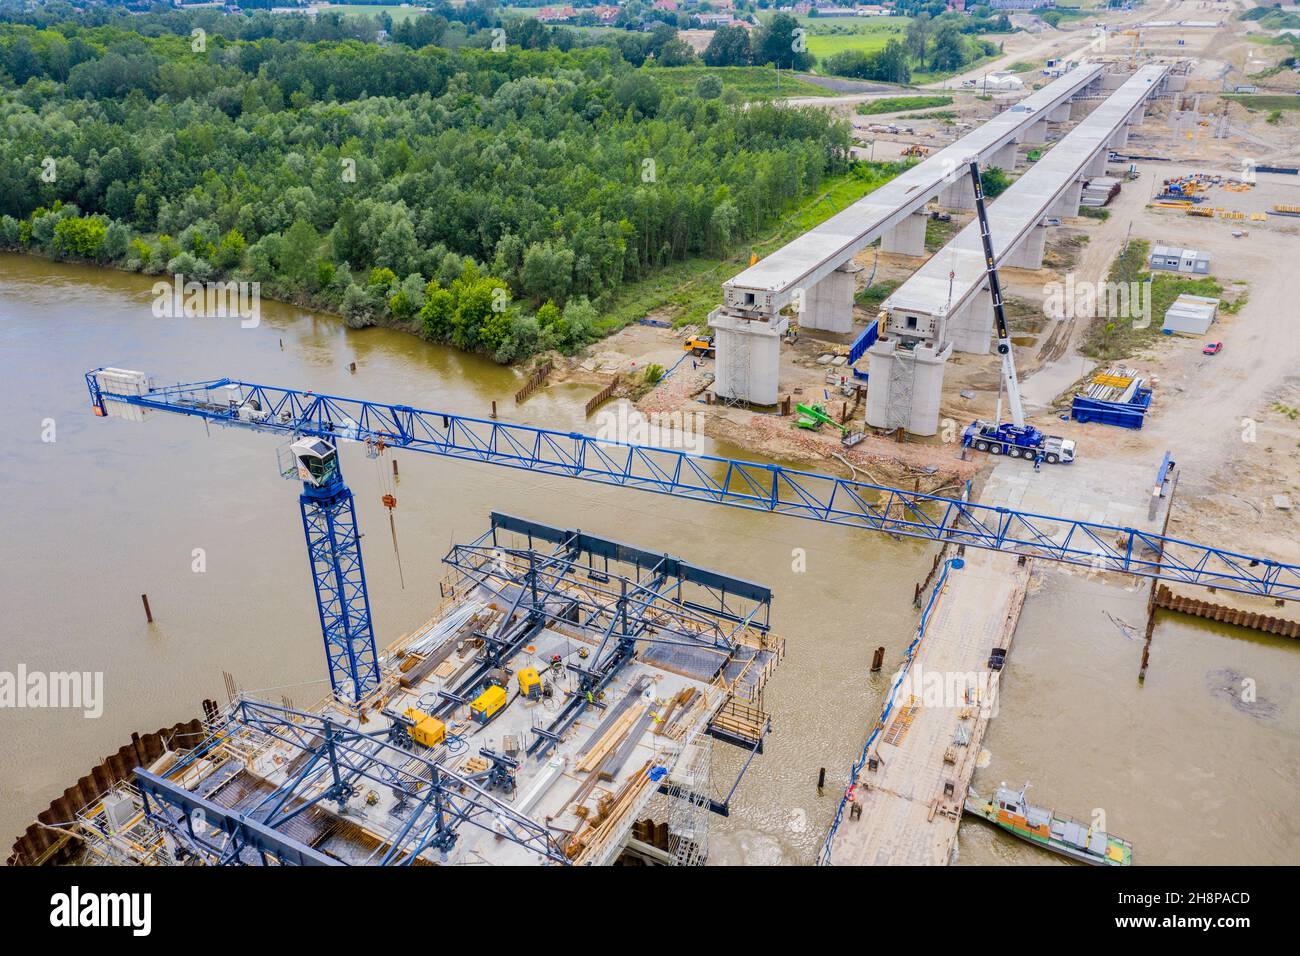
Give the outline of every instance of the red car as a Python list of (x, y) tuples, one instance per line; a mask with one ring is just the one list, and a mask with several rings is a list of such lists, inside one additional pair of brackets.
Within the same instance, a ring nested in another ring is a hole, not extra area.
[(1215, 355), (1222, 351), (1223, 343), (1220, 341), (1208, 343), (1202, 350), (1204, 355)]

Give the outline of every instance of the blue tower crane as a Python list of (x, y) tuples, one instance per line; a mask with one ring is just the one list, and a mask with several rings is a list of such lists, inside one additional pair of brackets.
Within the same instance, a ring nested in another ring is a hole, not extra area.
[(94, 413), (138, 419), (154, 411), (197, 417), (209, 423), (282, 435), (293, 441), (292, 475), (304, 481), (300, 500), (333, 687), (340, 697), (356, 702), (378, 683), (379, 673), (352, 497), (338, 468), (337, 441), (364, 442), (368, 449), (402, 449), (741, 508), (959, 546), (975, 547), (1113, 572), (1285, 600), (1300, 600), (1300, 565), (1184, 540), (1149, 531), (992, 506), (766, 464), (601, 439), (586, 435), (224, 378), (158, 387), (143, 373), (102, 367), (85, 374)]
[(304, 483), (299, 502), (333, 693), (356, 703), (379, 685), (380, 675), (352, 492), (343, 480), (336, 446), (322, 438), (307, 436), (289, 446), (297, 477)]

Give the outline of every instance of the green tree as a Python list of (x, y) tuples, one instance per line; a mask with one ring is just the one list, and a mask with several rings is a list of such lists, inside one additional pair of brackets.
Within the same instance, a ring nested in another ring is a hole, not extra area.
[(315, 228), (304, 219), (297, 219), (284, 236), (279, 261), (279, 273), (294, 287), (305, 288), (312, 284), (315, 277), (315, 266), (320, 240)]
[(777, 13), (764, 28), (757, 30), (751, 41), (755, 61), (775, 65), (781, 69), (809, 70), (816, 59), (807, 51), (804, 31), (793, 16), (785, 13)]
[(728, 25), (717, 28), (703, 54), (703, 61), (710, 66), (748, 66), (751, 57), (749, 32), (745, 27), (738, 25)]

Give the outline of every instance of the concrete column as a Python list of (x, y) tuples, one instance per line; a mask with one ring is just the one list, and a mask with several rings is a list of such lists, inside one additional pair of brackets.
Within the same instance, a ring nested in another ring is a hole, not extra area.
[(1091, 157), (1083, 171), (1084, 177), (1093, 177), (1105, 175), (1108, 159), (1108, 150), (1101, 150)]
[(969, 173), (965, 173), (960, 178), (943, 189), (938, 198), (939, 204), (946, 208), (956, 210), (971, 210), (975, 209), (973, 185)]
[(1104, 73), (1101, 78), (1102, 85), (1102, 89), (1108, 91), (1113, 91), (1119, 89), (1130, 78), (1131, 74), (1119, 71)]
[(1018, 143), (1013, 140), (994, 151), (988, 158), (986, 162), (986, 167), (996, 167), (1009, 172), (1014, 170), (1017, 158)]
[(1110, 148), (1115, 149), (1121, 148), (1126, 146), (1128, 141), (1128, 125), (1121, 125), (1112, 137), (1109, 143)]
[(1141, 125), (1145, 119), (1145, 103), (1137, 107), (1131, 115), (1128, 121), (1130, 125)]
[(1082, 181), (1076, 181), (1067, 186), (1052, 208), (1052, 214), (1061, 217), (1073, 217), (1078, 215), (1081, 202), (1083, 185)]
[(919, 257), (925, 253), (924, 239), (926, 218), (924, 214), (915, 213), (908, 216), (897, 225), (885, 233), (882, 238), (881, 251)]
[(1069, 121), (1072, 115), (1072, 105), (1071, 101), (1066, 101), (1050, 110), (1047, 117), (1050, 122), (1061, 123)]
[(1092, 101), (1088, 99), (1076, 99), (1071, 101), (1070, 108), (1070, 120), (1079, 120), (1089, 114), (1096, 104)]
[(869, 363), (869, 379), (865, 417), (869, 426), (881, 428), (901, 428), (916, 435), (931, 436), (938, 432), (943, 379), (946, 363), (951, 354), (951, 345), (944, 343), (930, 343), (910, 349), (898, 349), (894, 340), (882, 339), (868, 351)]
[(799, 314), (798, 320), (801, 328), (843, 333), (852, 332), (853, 316), (853, 306), (856, 289), (856, 275), (862, 271), (861, 266), (851, 260), (806, 290), (804, 296), (803, 309)]
[(1186, 87), (1187, 76), (1178, 74), (1176, 75), (1167, 75), (1165, 79), (1165, 87), (1168, 92), (1182, 92)]
[(1039, 120), (1032, 124), (1027, 130), (1022, 133), (1022, 141), (1026, 143), (1039, 145), (1047, 143), (1047, 121), (1045, 118)]
[(1036, 225), (1030, 229), (1017, 247), (1013, 248), (1010, 254), (1004, 258), (1000, 264), (1012, 268), (1018, 268), (1036, 270), (1042, 268), (1045, 243), (1046, 226)]
[(986, 354), (990, 352), (994, 322), (991, 296), (986, 287), (981, 287), (952, 313), (947, 320), (945, 335), (955, 351), (973, 354)]
[(788, 328), (788, 320), (780, 315), (771, 321), (750, 319), (730, 314), (719, 308), (709, 315), (709, 326), (714, 331), (716, 351), (714, 392), (720, 399), (744, 401), (756, 405), (775, 405), (778, 400), (780, 349), (781, 337)]

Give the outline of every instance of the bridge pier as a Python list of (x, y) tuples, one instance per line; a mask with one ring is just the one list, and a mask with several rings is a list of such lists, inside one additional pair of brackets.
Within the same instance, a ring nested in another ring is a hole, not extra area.
[(887, 253), (896, 253), (911, 256), (922, 256), (925, 252), (924, 244), (926, 216), (922, 213), (913, 213), (906, 217), (891, 229), (884, 233), (881, 240), (881, 250)]
[(1067, 101), (1060, 104), (1047, 113), (1047, 118), (1049, 122), (1058, 123), (1064, 123), (1069, 121), (1072, 117), (1072, 101)]
[(1132, 74), (1120, 71), (1112, 71), (1114, 72), (1103, 73), (1100, 79), (1102, 91), (1111, 92), (1120, 88), (1128, 81)]
[(1070, 100), (1070, 121), (1076, 121), (1082, 118), (1088, 114), (1094, 104), (1090, 99), (1082, 98)]
[(1145, 104), (1140, 104), (1133, 112), (1130, 116), (1128, 121), (1129, 125), (1142, 125), (1145, 120)]
[(982, 287), (957, 308), (947, 319), (946, 333), (954, 351), (971, 354), (986, 354), (990, 353), (994, 320), (991, 296), (986, 287)]
[(1024, 133), (1022, 141), (1028, 144), (1039, 145), (1043, 145), (1047, 143), (1048, 123), (1046, 117), (1032, 124)]
[(1046, 227), (1039, 225), (1035, 225), (1026, 234), (1019, 244), (1002, 261), (1000, 265), (1011, 268), (1037, 270), (1042, 268), (1045, 243)]
[(1105, 175), (1108, 159), (1108, 150), (1104, 149), (1099, 151), (1090, 158), (1082, 173), (1084, 177), (1093, 177)]
[(949, 343), (925, 343), (909, 349), (897, 348), (898, 340), (882, 338), (868, 350), (870, 383), (867, 392), (866, 422), (869, 426), (880, 428), (901, 428), (915, 435), (930, 436), (937, 434), (945, 364), (953, 351)]
[(1081, 180), (1076, 180), (1069, 185), (1065, 189), (1052, 207), (1052, 214), (1061, 217), (1074, 217), (1078, 215), (1081, 203), (1083, 184)]
[(779, 314), (771, 318), (745, 318), (719, 308), (709, 315), (709, 325), (714, 334), (716, 350), (714, 392), (720, 399), (760, 405), (775, 405), (778, 399), (780, 347), (781, 337), (789, 327), (788, 319)]
[(971, 210), (975, 209), (973, 184), (969, 173), (967, 172), (954, 182), (944, 187), (938, 198), (939, 205), (951, 210)]
[(1018, 141), (1012, 140), (991, 153), (987, 161), (986, 168), (996, 167), (1008, 172), (1014, 170), (1017, 159)]
[(1125, 147), (1128, 142), (1129, 127), (1126, 125), (1119, 127), (1109, 141), (1109, 145), (1111, 149), (1115, 149)]
[(856, 276), (864, 269), (858, 264), (851, 260), (805, 291), (803, 306), (798, 319), (801, 328), (846, 333), (852, 331), (854, 298), (856, 291)]

